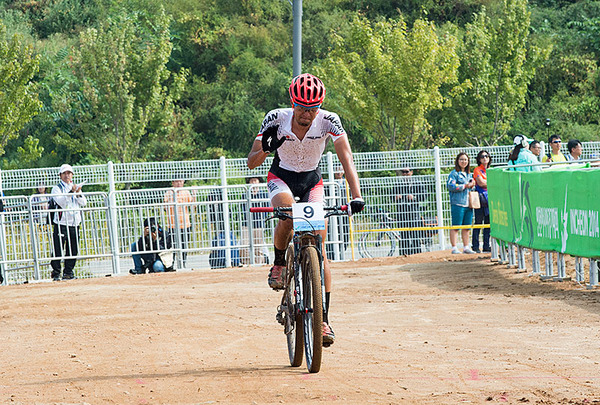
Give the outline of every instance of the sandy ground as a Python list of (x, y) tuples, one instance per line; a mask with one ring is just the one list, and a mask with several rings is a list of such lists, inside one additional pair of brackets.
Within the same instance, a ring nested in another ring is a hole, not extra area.
[(452, 257), (446, 251), (409, 257), (335, 264), (331, 314), (337, 342), (325, 351), (320, 374), (308, 374), (304, 365), (298, 369), (289, 367), (284, 335), (274, 316), (281, 295), (267, 288), (265, 267), (155, 274), (0, 287), (0, 403), (46, 404), (208, 404), (219, 403), (260, 404), (270, 403), (431, 404), (481, 403), (580, 404), (600, 403), (600, 291), (582, 288), (573, 282), (546, 282), (489, 261), (485, 255)]

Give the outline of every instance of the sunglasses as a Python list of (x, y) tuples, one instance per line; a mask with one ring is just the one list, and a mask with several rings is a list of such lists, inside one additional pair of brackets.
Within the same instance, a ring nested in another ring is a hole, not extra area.
[(298, 104), (294, 104), (294, 107), (298, 109), (301, 114), (307, 112), (311, 114), (316, 114), (318, 111), (320, 107), (320, 105), (316, 105), (318, 106), (308, 108), (300, 105)]
[(563, 142), (560, 140), (554, 140), (556, 141), (552, 141), (552, 143), (556, 144), (561, 143)]
[(406, 174), (410, 173), (410, 170), (401, 170), (401, 173)]
[(489, 158), (490, 156), (486, 154), (482, 155), (481, 154), (481, 158)]

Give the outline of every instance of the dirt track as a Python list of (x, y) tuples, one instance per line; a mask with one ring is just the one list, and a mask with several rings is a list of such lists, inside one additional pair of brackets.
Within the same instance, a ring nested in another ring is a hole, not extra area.
[(325, 352), (321, 373), (308, 375), (305, 367), (289, 368), (284, 336), (274, 317), (280, 295), (266, 287), (266, 268), (212, 270), (0, 287), (0, 403), (180, 404), (227, 403), (308, 403), (312, 402), (418, 404), (492, 403), (571, 404), (600, 403), (600, 291), (583, 290), (570, 282), (548, 283), (491, 263), (485, 258), (447, 262), (448, 251), (397, 259), (335, 264), (331, 312), (337, 342)]

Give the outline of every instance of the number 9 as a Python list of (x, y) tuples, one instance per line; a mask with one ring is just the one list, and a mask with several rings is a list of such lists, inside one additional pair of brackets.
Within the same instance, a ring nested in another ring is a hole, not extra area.
[(304, 209), (305, 218), (312, 218), (314, 214), (314, 210), (313, 207), (309, 206), (305, 206)]

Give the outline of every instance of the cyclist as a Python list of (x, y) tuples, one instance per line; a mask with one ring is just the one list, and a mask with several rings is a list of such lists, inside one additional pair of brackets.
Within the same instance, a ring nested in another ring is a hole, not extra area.
[[(248, 157), (247, 163), (250, 170), (260, 166), (271, 153), (275, 151), (275, 156), (267, 178), (269, 196), (273, 207), (291, 206), (295, 202), (294, 197), (298, 197), (300, 202), (324, 202), (323, 180), (318, 166), (328, 140), (332, 139), (338, 157), (343, 167), (353, 198), (349, 205), (350, 213), (361, 212), (365, 204), (361, 196), (359, 182), (346, 133), (337, 114), (320, 109), (324, 100), (326, 91), (321, 79), (307, 73), (294, 77), (289, 87), (289, 92), (292, 108), (276, 109), (269, 112), (265, 117)], [(275, 260), (268, 277), (269, 286), (276, 291), (284, 287), (283, 273), (286, 265), (285, 252), (293, 234), (293, 226), (290, 220), (280, 220), (275, 228), (274, 239)], [(328, 346), (334, 342), (335, 336), (326, 317), (329, 310), (330, 294), (332, 283), (328, 259), (324, 257), (324, 267), (326, 299), (323, 332), (323, 343)], [(324, 252), (325, 230), (318, 231), (323, 241), (322, 252)]]

